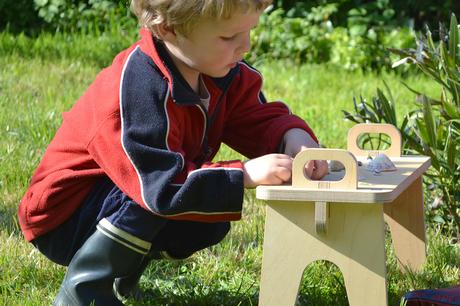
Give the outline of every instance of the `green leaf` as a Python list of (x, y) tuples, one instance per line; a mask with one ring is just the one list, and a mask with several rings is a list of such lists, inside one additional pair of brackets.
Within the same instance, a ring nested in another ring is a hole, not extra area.
[(441, 141), (445, 139), (445, 126), (443, 124), (439, 124), (439, 126), (437, 128), (436, 134), (437, 140), (441, 140)]
[(363, 120), (362, 119), (362, 118), (355, 116), (344, 110), (342, 110), (342, 112), (344, 115), (344, 119), (357, 123), (362, 123), (365, 121)]
[(457, 63), (458, 46), (459, 42), (459, 33), (457, 20), (455, 14), (452, 14), (450, 22), (449, 43), (449, 51), (454, 63)]
[(456, 146), (454, 140), (455, 139), (452, 134), (452, 127), (453, 126), (449, 125), (445, 151), (447, 156), (447, 164), (449, 169), (451, 173), (455, 173), (455, 152)]
[[(363, 110), (368, 117), (367, 118), (370, 122), (374, 123), (378, 123), (379, 121), (377, 118), (376, 113), (376, 109), (370, 105), (366, 103), (364, 99), (361, 98), (361, 105)], [(368, 109), (370, 108), (371, 110)]]
[[(441, 65), (445, 75), (443, 79), (446, 79), (446, 85), (442, 85), (447, 88), (446, 89), (450, 91), (455, 101), (459, 101), (459, 94), (457, 88), (458, 83), (456, 71), (457, 71), (456, 62), (456, 56), (448, 52), (442, 40), (439, 45), (440, 49), (441, 59)], [(458, 44), (458, 29), (457, 32), (457, 40), (456, 44)], [(439, 72), (439, 77), (442, 78), (440, 70)], [(454, 51), (457, 52), (457, 48), (455, 46)], [(451, 43), (449, 48), (453, 48)], [(449, 41), (452, 42), (452, 40)]]
[(416, 60), (414, 54), (410, 50), (402, 49), (391, 48), (387, 48), (387, 50), (394, 54), (399, 55), (404, 58), (404, 57), (408, 57), (410, 58), (410, 62), (416, 62)]
[(450, 80), (448, 80), (448, 84), (450, 85), (451, 91), (454, 101), (460, 101), (460, 99), (458, 89), (458, 85), (454, 82)]
[(431, 146), (429, 143), (430, 139), (430, 136), (427, 130), (426, 123), (422, 120), (420, 120), (424, 118), (418, 118), (415, 122), (415, 124), (414, 131), (421, 141), (422, 140), (420, 153), (429, 156), (431, 159), (432, 165), (435, 169), (439, 170), (440, 166), (439, 160), (436, 154), (437, 150), (435, 146)]
[(393, 101), (393, 106), (396, 102), (396, 101), (387, 82), (384, 79), (383, 81), (384, 85), (389, 96), (391, 101)]
[(382, 91), (378, 88), (377, 89), (377, 94), (379, 98), (380, 104), (383, 110), (384, 118), (383, 118), (385, 122), (393, 124), (395, 126), (397, 126), (395, 109), (394, 108), (392, 104), (386, 97)]
[(405, 57), (393, 63), (392, 64), (391, 68), (395, 68), (401, 65), (405, 64), (409, 62), (410, 63), (414, 63), (415, 61), (410, 57)]
[(426, 126), (422, 120), (418, 119), (417, 121), (416, 119), (416, 133), (417, 135), (423, 143), (428, 144), (429, 144), (430, 141), (428, 132)]
[(435, 148), (437, 147), (436, 123), (432, 110), (431, 104), (426, 96), (422, 96), (423, 112), (423, 117), (425, 125), (428, 138), (428, 144)]
[(421, 71), (427, 75), (427, 76), (431, 77), (441, 85), (448, 88), (449, 87), (447, 83), (446, 84), (440, 75), (439, 76), (439, 71), (436, 70), (431, 67), (430, 67), (424, 63), (418, 63), (417, 65)]
[[(454, 66), (454, 64), (451, 57), (450, 57), (447, 49), (443, 41), (441, 40), (439, 43), (440, 54), (441, 56), (441, 60), (440, 62), (445, 73), (448, 74), (448, 71), (449, 67)], [(443, 78), (441, 77), (443, 76), (439, 75), (440, 78)], [(440, 71), (437, 72), (440, 74)]]
[(440, 215), (436, 215), (433, 217), (433, 221), (438, 223), (443, 224), (445, 223), (445, 221)]
[(38, 7), (44, 7), (46, 4), (47, 6), (48, 0), (34, 0), (35, 6)]
[(455, 104), (451, 103), (446, 96), (446, 94), (444, 90), (443, 90), (441, 95), (441, 99), (442, 107), (445, 112), (449, 118), (446, 119), (460, 119), (460, 115)]
[(426, 38), (427, 44), (429, 49), (434, 50), (435, 50), (435, 46), (433, 41), (431, 32), (427, 26), (426, 33)]
[(402, 81), (401, 80), (402, 85), (406, 87), (408, 90), (417, 95), (422, 95), (422, 93), (416, 90), (409, 86), (406, 82)]
[(410, 149), (413, 150), (419, 154), (425, 154), (425, 153), (422, 146), (421, 145), (414, 136), (407, 134), (406, 135), (405, 140)]

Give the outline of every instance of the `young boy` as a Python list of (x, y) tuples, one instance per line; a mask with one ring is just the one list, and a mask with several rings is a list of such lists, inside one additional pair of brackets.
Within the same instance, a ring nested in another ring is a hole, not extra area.
[[(121, 305), (117, 296), (127, 296), (151, 259), (167, 257), (181, 259), (221, 241), (230, 229), (229, 221), (240, 220), (244, 188), (252, 188), (261, 184), (280, 184), (290, 180), (292, 157), (305, 147), (317, 147), (317, 140), (305, 122), (292, 114), (281, 102), (267, 103), (261, 92), (262, 80), (260, 74), (241, 60), (250, 47), (249, 32), (258, 24), (259, 16), (270, 0), (223, 0), (219, 1), (197, 0), (132, 0), (132, 7), (142, 24), (141, 40), (115, 58), (111, 66), (102, 71), (87, 91), (63, 117), (63, 122), (43, 157), (19, 208), (20, 225), (27, 240), (54, 262), (69, 266), (56, 300), (55, 305)], [(222, 142), (248, 157), (248, 161), (211, 162)], [(321, 178), (327, 171), (326, 161), (313, 161), (305, 170), (312, 179)]]

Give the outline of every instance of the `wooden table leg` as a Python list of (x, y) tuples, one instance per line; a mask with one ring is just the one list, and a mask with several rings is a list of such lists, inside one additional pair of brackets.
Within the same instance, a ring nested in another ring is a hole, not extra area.
[[(263, 255), (261, 281), (259, 299), (259, 305), (268, 306), (273, 306), (294, 305), (296, 300), (301, 278), (306, 265), (313, 260), (314, 252), (307, 252), (303, 244), (303, 240), (305, 239), (303, 230), (304, 224), (299, 227), (295, 224), (295, 220), (289, 219), (289, 215), (298, 211), (307, 221), (315, 209), (308, 207), (315, 205), (300, 205), (294, 206), (289, 203), (282, 203), (279, 205), (271, 202), (266, 208), (266, 215), (264, 237)], [(314, 227), (314, 218), (310, 222)]]
[(267, 206), (267, 213), (264, 237), (264, 244), (259, 305), (294, 305), (295, 303), (303, 271), (307, 265), (316, 260), (327, 260), (336, 264), (342, 272), (344, 276), (348, 296), (351, 306), (365, 305), (386, 306), (387, 302), (384, 229), (382, 204), (365, 204), (331, 203), (328, 230), (326, 234), (316, 233), (314, 218), (314, 202), (309, 203), (270, 201)]
[(408, 268), (411, 270), (416, 271), (420, 269), (426, 259), (426, 243), (424, 217), (424, 208), (422, 178), (418, 178), (394, 201), (391, 203), (384, 204), (385, 220), (390, 228), (393, 244), (398, 261), (402, 268)]

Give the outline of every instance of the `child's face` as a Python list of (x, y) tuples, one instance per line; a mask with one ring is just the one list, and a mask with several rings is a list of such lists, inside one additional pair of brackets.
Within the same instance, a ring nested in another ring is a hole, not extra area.
[(171, 41), (166, 39), (165, 42), (169, 50), (172, 54), (176, 64), (187, 81), (193, 83), (195, 78), (201, 73), (214, 77), (223, 77), (234, 67), (238, 61), (242, 60), (244, 56), (250, 49), (250, 30), (254, 28), (258, 23), (261, 11), (256, 12), (244, 13), (238, 13), (234, 15), (229, 19), (219, 20), (201, 20), (188, 35), (175, 34), (175, 38)]

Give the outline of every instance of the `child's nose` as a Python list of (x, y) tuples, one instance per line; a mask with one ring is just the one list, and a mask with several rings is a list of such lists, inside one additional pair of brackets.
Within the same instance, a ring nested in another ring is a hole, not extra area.
[(250, 32), (247, 33), (247, 34), (243, 36), (238, 49), (238, 53), (243, 55), (248, 52), (250, 51), (251, 44), (250, 41)]

